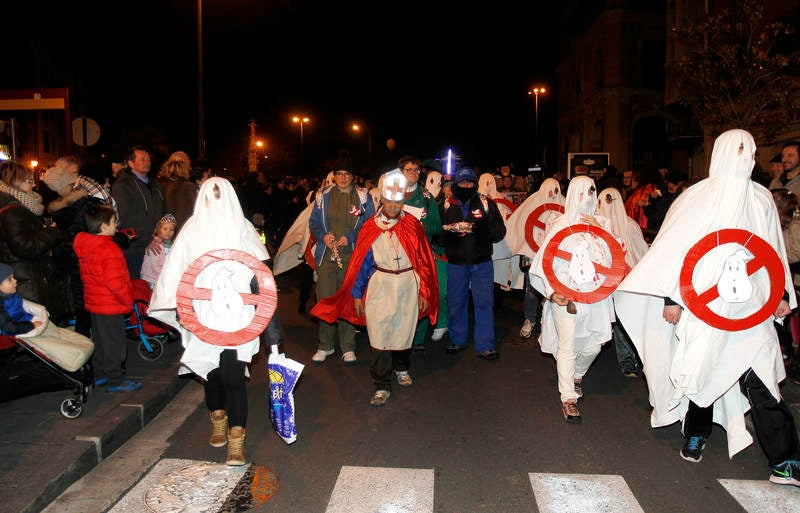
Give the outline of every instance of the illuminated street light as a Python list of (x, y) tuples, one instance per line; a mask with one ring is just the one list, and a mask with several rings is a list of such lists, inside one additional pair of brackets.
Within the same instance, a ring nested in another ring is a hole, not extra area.
[[(367, 131), (368, 155), (368, 161), (367, 174), (371, 174), (372, 170), (372, 148), (371, 135), (371, 131)], [(362, 132), (362, 126), (357, 123), (353, 123), (350, 128), (355, 132)]]
[(310, 122), (310, 118), (306, 116), (292, 116), (292, 122), (300, 125), (300, 155), (301, 159), (300, 172), (301, 177), (304, 171), (304, 125)]
[(528, 91), (528, 95), (534, 95), (535, 111), (535, 139), (534, 150), (535, 158), (539, 161), (538, 140), (538, 99), (540, 94), (544, 95), (546, 93), (546, 89), (543, 87), (535, 87)]

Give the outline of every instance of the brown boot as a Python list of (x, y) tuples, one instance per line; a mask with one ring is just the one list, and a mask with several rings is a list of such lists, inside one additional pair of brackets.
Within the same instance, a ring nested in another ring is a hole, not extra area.
[(209, 442), (212, 447), (224, 447), (227, 443), (228, 419), (225, 410), (216, 410), (209, 413), (212, 425), (212, 433)]
[(228, 447), (226, 464), (230, 466), (240, 466), (246, 464), (244, 451), (245, 437), (245, 428), (238, 426), (233, 426), (228, 433)]

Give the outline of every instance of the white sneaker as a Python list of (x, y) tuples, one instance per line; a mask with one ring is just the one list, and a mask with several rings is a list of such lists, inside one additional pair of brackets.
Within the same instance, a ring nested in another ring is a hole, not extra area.
[(408, 371), (395, 371), (396, 377), (399, 385), (407, 387), (412, 385), (413, 381)]
[(320, 350), (315, 351), (317, 352), (311, 357), (313, 362), (321, 363), (325, 361), (328, 356), (332, 355), (335, 351), (334, 349), (328, 350)]
[(357, 362), (356, 354), (352, 351), (348, 351), (343, 353), (342, 358), (343, 359), (345, 363), (353, 363)]
[(432, 333), (431, 340), (436, 341), (441, 341), (444, 336), (447, 333), (448, 329), (447, 327), (443, 328), (435, 328)]
[(521, 328), (519, 333), (520, 337), (528, 339), (532, 334), (533, 329), (533, 325), (530, 320), (526, 319), (525, 320), (523, 325)]

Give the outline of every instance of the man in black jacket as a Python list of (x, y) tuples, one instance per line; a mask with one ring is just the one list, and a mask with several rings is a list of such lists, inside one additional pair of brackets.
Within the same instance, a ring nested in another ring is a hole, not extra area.
[(499, 354), (495, 349), (493, 312), (494, 272), (492, 260), (492, 245), (504, 238), (506, 231), (504, 220), (496, 204), (489, 198), (477, 192), (477, 178), (472, 168), (464, 167), (454, 174), (453, 197), (446, 200), (443, 205), (441, 242), (445, 249), (448, 262), (447, 293), (450, 319), (449, 332), (451, 343), (447, 348), (447, 352), (454, 353), (466, 348), (469, 331), (469, 300), (471, 294), (474, 311), (474, 326), (473, 335), (477, 357), (488, 360), (498, 360)]

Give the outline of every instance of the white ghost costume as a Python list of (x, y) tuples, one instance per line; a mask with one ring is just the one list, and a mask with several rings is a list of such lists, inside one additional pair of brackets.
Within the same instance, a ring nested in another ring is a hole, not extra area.
[[(598, 194), (598, 214), (611, 220), (611, 230), (622, 244), (627, 265), (632, 269), (638, 262), (650, 248), (643, 236), (641, 228), (636, 221), (627, 215), (620, 191), (615, 188), (606, 188)], [(605, 200), (607, 196), (611, 198), (610, 203)]]
[[(313, 209), (315, 196), (325, 187), (334, 184), (334, 174), (331, 170), (327, 176), (324, 183), (318, 189), (310, 191), (306, 198), (307, 206), (297, 217), (285, 234), (278, 249), (273, 257), (272, 272), (276, 276), (292, 269), (303, 262), (306, 248), (311, 238), (309, 220)], [(311, 254), (315, 253), (312, 248)]]
[[(523, 255), (533, 259), (537, 252), (526, 241), (525, 225), (529, 216), (535, 209), (546, 203), (552, 203), (564, 206), (565, 200), (559, 182), (553, 178), (546, 178), (538, 190), (522, 202), (506, 221), (507, 232), (504, 241), (513, 255)], [(561, 214), (554, 210), (548, 210), (541, 219), (543, 225), (539, 227), (534, 227), (532, 235), (533, 239), (540, 247), (545, 238), (548, 226)]]
[[(565, 307), (547, 300), (543, 308), (542, 326), (539, 340), (542, 352), (555, 355), (558, 369), (561, 400), (577, 399), (572, 379), (581, 379), (599, 352), (602, 345), (612, 338), (612, 323), (615, 319), (611, 296), (594, 303), (575, 303), (577, 314), (569, 314)], [(555, 289), (544, 274), (544, 249), (556, 233), (571, 225), (586, 225), (581, 220), (582, 215), (593, 215), (603, 229), (610, 232), (610, 220), (595, 213), (597, 208), (597, 197), (593, 180), (586, 176), (576, 176), (570, 182), (565, 203), (565, 212), (557, 217), (548, 229), (540, 250), (535, 255), (530, 271), (531, 285), (546, 298), (550, 298)], [(553, 271), (558, 280), (573, 290), (587, 292), (597, 289), (604, 282), (602, 275), (589, 276), (576, 280), (576, 272), (592, 272), (595, 262), (611, 267), (611, 255), (607, 243), (584, 231), (567, 237), (559, 245), (560, 250), (578, 254), (569, 261), (556, 257), (552, 264)]]
[[(524, 276), (519, 267), (519, 257), (512, 254), (504, 239), (494, 244), (492, 256), (494, 271), (494, 282), (505, 288), (523, 289)], [(497, 191), (495, 177), (490, 173), (485, 173), (480, 175), (478, 182), (478, 192), (493, 200), (506, 198)], [(507, 205), (496, 201), (496, 205), (506, 223), (508, 233), (507, 219), (512, 215), (512, 211)]]
[[(642, 360), (652, 406), (651, 423), (653, 427), (665, 426), (684, 419), (690, 400), (702, 408), (713, 404), (713, 421), (726, 429), (730, 458), (753, 442), (743, 417), (750, 405), (736, 382), (751, 367), (775, 398), (780, 398), (778, 384), (785, 376), (781, 353), (772, 317), (751, 328), (740, 331), (728, 331), (712, 327), (687, 308), (680, 291), (680, 272), (689, 251), (704, 236), (722, 229), (742, 229), (757, 235), (774, 248), (783, 265), (784, 285), (792, 309), (797, 303), (789, 272), (778, 213), (770, 191), (750, 179), (756, 146), (752, 137), (746, 130), (728, 130), (718, 137), (714, 145), (708, 177), (684, 191), (671, 206), (658, 234), (645, 255), (622, 282), (614, 293), (617, 314), (637, 349)], [(727, 302), (719, 297), (708, 305), (716, 313), (730, 319), (741, 319), (760, 309), (765, 303), (770, 291), (770, 278), (762, 267), (750, 276), (752, 288), (750, 297), (743, 302)], [(698, 293), (718, 284), (726, 263), (743, 246), (733, 243), (716, 246), (698, 261), (694, 271), (692, 285)], [(669, 298), (683, 308), (679, 322), (674, 326), (663, 319), (664, 297)]]
[[(184, 347), (179, 374), (193, 373), (205, 379), (210, 371), (219, 366), (220, 353), (225, 349), (236, 349), (238, 361), (249, 362), (259, 350), (259, 337), (237, 346), (222, 346), (205, 342), (178, 323), (176, 316), (178, 286), (186, 269), (195, 259), (212, 250), (231, 249), (243, 251), (264, 262), (269, 256), (255, 228), (244, 216), (234, 188), (227, 180), (215, 177), (205, 181), (200, 188), (193, 213), (175, 239), (153, 292), (147, 314), (179, 329)], [(241, 263), (226, 260), (212, 263), (198, 274), (195, 283), (198, 288), (212, 289), (211, 301), (192, 300), (198, 322), (211, 329), (232, 332), (248, 326), (253, 317), (255, 308), (242, 302), (240, 293), (250, 293), (250, 284), (254, 274), (249, 267)]]

